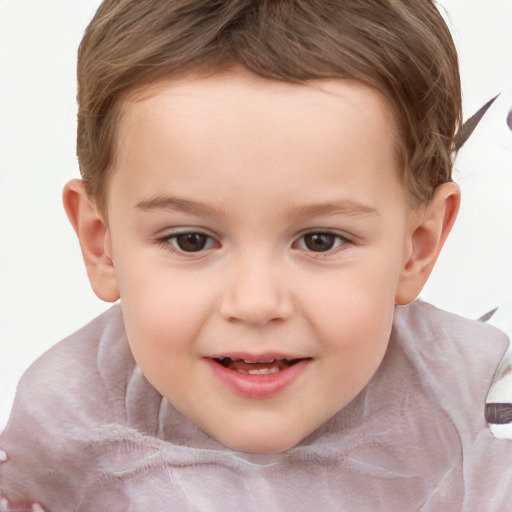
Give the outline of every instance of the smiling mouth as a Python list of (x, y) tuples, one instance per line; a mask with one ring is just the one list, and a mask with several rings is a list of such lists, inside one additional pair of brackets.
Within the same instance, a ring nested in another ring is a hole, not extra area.
[(225, 368), (244, 374), (255, 375), (264, 375), (277, 373), (290, 367), (305, 359), (274, 359), (263, 361), (248, 361), (243, 359), (226, 357), (220, 357), (213, 360)]

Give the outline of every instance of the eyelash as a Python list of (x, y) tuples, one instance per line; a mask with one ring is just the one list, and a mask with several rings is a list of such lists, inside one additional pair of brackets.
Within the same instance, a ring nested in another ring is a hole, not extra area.
[[(188, 257), (198, 255), (211, 248), (216, 244), (220, 246), (215, 240), (215, 238), (201, 231), (184, 231), (167, 235), (157, 239), (157, 244), (172, 253)], [(319, 256), (329, 256), (337, 253), (341, 250), (348, 244), (353, 242), (345, 236), (335, 232), (326, 230), (319, 230), (317, 231), (309, 231), (302, 234), (294, 243), (291, 247)], [(188, 251), (179, 246), (177, 239), (183, 236), (198, 236), (204, 239), (205, 245), (197, 250)], [(306, 237), (332, 237), (333, 246), (325, 250), (316, 251), (307, 246)]]

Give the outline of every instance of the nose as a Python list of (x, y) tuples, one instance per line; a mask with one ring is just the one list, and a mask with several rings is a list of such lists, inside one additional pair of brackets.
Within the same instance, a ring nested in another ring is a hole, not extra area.
[(272, 262), (265, 258), (249, 257), (235, 265), (225, 285), (224, 292), (220, 308), (220, 312), (223, 318), (231, 322), (246, 324), (252, 326), (262, 326), (271, 322), (276, 322), (288, 319), (293, 313), (294, 309), (293, 302), (289, 287), (284, 277)]

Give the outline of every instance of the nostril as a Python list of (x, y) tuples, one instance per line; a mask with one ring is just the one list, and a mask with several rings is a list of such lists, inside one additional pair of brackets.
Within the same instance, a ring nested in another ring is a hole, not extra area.
[(512, 131), (512, 107), (508, 114), (507, 119), (507, 124), (510, 130)]

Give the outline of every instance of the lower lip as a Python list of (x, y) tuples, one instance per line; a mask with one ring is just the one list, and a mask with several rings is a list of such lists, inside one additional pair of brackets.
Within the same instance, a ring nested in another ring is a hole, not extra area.
[(223, 366), (212, 359), (206, 359), (213, 371), (216, 378), (237, 394), (247, 398), (257, 398), (255, 399), (268, 398), (277, 395), (299, 378), (311, 361), (307, 359), (302, 360), (291, 366), (278, 372), (270, 374), (262, 374), (254, 375), (241, 373)]

